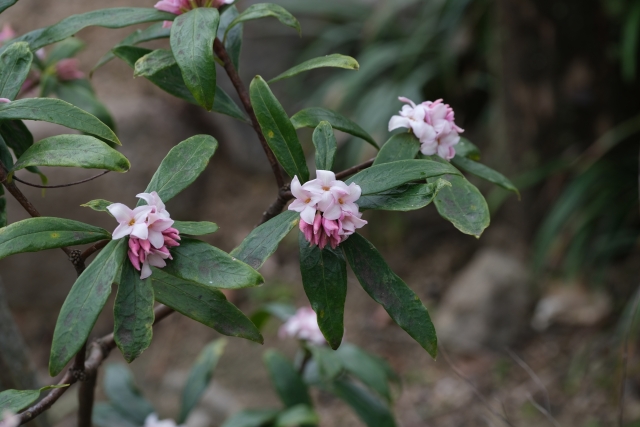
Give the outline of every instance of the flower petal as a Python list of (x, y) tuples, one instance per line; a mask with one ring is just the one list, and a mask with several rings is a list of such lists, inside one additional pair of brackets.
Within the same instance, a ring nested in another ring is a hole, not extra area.
[(107, 209), (116, 220), (121, 223), (129, 222), (134, 216), (134, 212), (129, 208), (125, 205), (121, 203), (115, 203), (108, 206), (107, 205)]

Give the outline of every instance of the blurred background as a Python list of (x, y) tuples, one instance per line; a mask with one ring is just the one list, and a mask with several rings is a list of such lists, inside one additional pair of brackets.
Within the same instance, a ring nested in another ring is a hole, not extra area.
[[(640, 281), (638, 184), (640, 0), (276, 0), (301, 20), (303, 37), (274, 21), (262, 20), (246, 24), (240, 72), (246, 83), (258, 73), (268, 79), (306, 59), (332, 53), (350, 54), (360, 62), (360, 71), (318, 70), (272, 86), (289, 114), (313, 104), (335, 109), (355, 120), (381, 143), (388, 139), (387, 120), (400, 109), (399, 95), (418, 101), (442, 98), (453, 107), (464, 135), (482, 149), (482, 162), (510, 177), (523, 194), (521, 200), (486, 182), (475, 182), (486, 197), (492, 213), (491, 225), (480, 239), (460, 234), (431, 207), (406, 214), (370, 212), (364, 234), (383, 252), (390, 265), (429, 306), (446, 357), (435, 362), (374, 303), (350, 275), (345, 339), (387, 359), (402, 377), (402, 388), (396, 391), (395, 413), (401, 426), (503, 426), (487, 408), (503, 413), (517, 426), (556, 425), (590, 427), (618, 425), (621, 390), (625, 396), (625, 426), (640, 426), (640, 360), (635, 311)], [(131, 204), (171, 146), (197, 133), (213, 134), (222, 145), (208, 169), (195, 184), (166, 206), (176, 219), (215, 221), (221, 228), (207, 241), (229, 252), (252, 230), (275, 195), (268, 164), (251, 128), (224, 116), (208, 113), (169, 96), (144, 79), (133, 79), (130, 67), (116, 59), (95, 73), (91, 83), (113, 116), (132, 168), (126, 175), (110, 174), (72, 190), (21, 188), (44, 214), (80, 220), (110, 229), (116, 226), (109, 216), (78, 206), (96, 197)], [(46, 367), (55, 318), (76, 276), (61, 251), (17, 255), (0, 261), (0, 273), (8, 301), (44, 384), (50, 382)], [(264, 346), (233, 338), (201, 404), (188, 421), (188, 426), (217, 426), (240, 408), (278, 404), (260, 357), (266, 348), (277, 347), (292, 355), (297, 344), (278, 340), (276, 320), (266, 325)], [(155, 328), (153, 344), (131, 367), (141, 388), (166, 418), (176, 412), (181, 386), (196, 355), (218, 333), (176, 314)], [(262, 287), (232, 296), (245, 314), (272, 300), (307, 305), (298, 268), (297, 240), (294, 232), (261, 270), (268, 282)], [(106, 7), (127, 6), (152, 7), (154, 0), (23, 0), (0, 16), (0, 24), (10, 23), (19, 35), (54, 23), (69, 15)], [(87, 73), (104, 53), (134, 29), (113, 30), (90, 28), (77, 34), (89, 47), (79, 55), (82, 70)], [(324, 426), (361, 426), (360, 422), (341, 402), (319, 393), (314, 397)], [(342, 134), (338, 170), (373, 156), (365, 145)], [(49, 413), (52, 424), (74, 426), (75, 393), (68, 393)], [(45, 170), (52, 185), (90, 176), (91, 171)], [(28, 123), (37, 140), (61, 131), (55, 125)], [(93, 332), (96, 338), (110, 332), (111, 313), (106, 309)], [(27, 217), (11, 197), (7, 198), (10, 223)], [(301, 139), (311, 155), (311, 132), (301, 131)], [(622, 356), (628, 340), (628, 366), (623, 376)], [(150, 47), (163, 47), (167, 41), (148, 43)], [(254, 2), (238, 0), (240, 10)], [(114, 351), (108, 361), (123, 361)], [(23, 175), (35, 183), (36, 175)]]

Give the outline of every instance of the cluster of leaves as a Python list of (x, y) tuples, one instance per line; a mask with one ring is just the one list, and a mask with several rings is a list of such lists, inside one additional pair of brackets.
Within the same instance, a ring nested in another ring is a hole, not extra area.
[[(147, 22), (157, 22), (128, 36), (99, 62), (98, 66), (116, 57), (131, 65), (136, 76), (144, 76), (166, 92), (213, 111), (247, 122), (253, 112), (266, 143), (284, 171), (304, 182), (311, 177), (297, 129), (312, 128), (316, 168), (331, 170), (336, 160), (337, 145), (334, 129), (364, 140), (377, 149), (379, 145), (361, 126), (335, 111), (319, 107), (305, 109), (289, 117), (263, 77), (255, 76), (249, 88), (250, 107), (245, 112), (217, 85), (216, 63), (223, 62), (226, 69), (239, 67), (243, 23), (270, 16), (299, 31), (299, 22), (281, 6), (256, 3), (240, 13), (235, 6), (194, 9), (178, 16), (146, 8), (113, 8), (72, 16), (55, 25), (23, 35), (0, 49), (0, 60), (11, 59), (16, 65), (0, 69), (0, 97), (14, 99), (28, 74), (35, 49), (65, 40), (91, 24), (114, 29)], [(183, 238), (179, 247), (171, 249), (173, 260), (143, 281), (126, 258), (127, 239), (111, 240), (79, 276), (62, 307), (54, 333), (49, 368), (52, 377), (58, 374), (84, 345), (109, 296), (112, 284), (118, 285), (114, 309), (116, 343), (129, 363), (139, 356), (151, 343), (155, 300), (226, 335), (240, 337), (262, 343), (263, 338), (255, 324), (225, 298), (219, 289), (234, 289), (258, 286), (265, 281), (257, 271), (299, 221), (299, 214), (287, 210), (258, 227), (230, 254), (192, 237)], [(462, 142), (452, 163), (419, 154), (420, 143), (410, 132), (393, 135), (381, 148), (372, 165), (347, 179), (361, 187), (360, 209), (403, 211), (421, 209), (433, 202), (440, 214), (462, 232), (479, 237), (489, 224), (489, 212), (483, 196), (464, 176), (461, 169), (516, 192), (515, 188), (505, 176), (477, 162), (479, 151), (469, 141)], [(336, 249), (311, 247), (300, 237), (300, 265), (304, 288), (326, 339), (334, 350), (342, 343), (347, 282), (346, 267), (348, 263), (366, 292), (387, 310), (388, 314), (434, 358), (437, 353), (437, 337), (428, 312), (416, 294), (391, 270), (375, 247), (358, 233), (353, 235)], [(14, 164), (3, 143), (0, 147), (3, 162), (11, 174), (21, 168), (43, 166), (94, 168), (122, 172), (129, 169), (129, 161), (113, 147), (121, 143), (111, 128), (93, 114), (59, 99), (32, 98), (0, 105), (0, 128), (26, 129), (20, 120), (43, 120), (81, 131), (83, 135), (59, 135), (29, 145), (21, 153), (17, 149), (18, 136), (1, 133), (17, 159)], [(15, 254), (77, 245), (112, 239), (109, 232), (91, 225), (60, 218), (32, 218), (0, 228), (0, 258)], [(212, 136), (197, 135), (180, 143), (166, 155), (145, 191), (156, 191), (165, 203), (182, 191), (204, 171), (218, 144)], [(351, 404), (363, 419), (382, 413), (362, 403), (370, 401), (357, 386), (338, 375), (347, 372), (388, 400), (379, 380), (362, 378), (354, 366), (354, 347), (345, 347), (334, 353), (329, 349), (308, 348), (317, 363), (317, 374), (309, 383), (322, 385)], [(276, 76), (271, 83), (320, 67), (359, 68), (355, 59), (337, 54), (310, 60)], [(265, 359), (285, 404), (292, 412), (298, 403), (310, 403), (306, 390), (293, 401), (284, 386), (278, 385), (276, 371), (289, 369), (282, 357), (270, 352)], [(187, 237), (216, 231), (214, 223), (176, 222), (174, 227)], [(169, 48), (150, 51), (136, 44), (169, 37)], [(102, 212), (110, 202), (99, 199), (85, 204)], [(174, 21), (170, 30), (160, 27), (166, 21)], [(71, 49), (75, 42), (67, 41), (60, 45)], [(59, 84), (48, 88), (60, 94)], [(284, 414), (272, 412), (272, 420)]]

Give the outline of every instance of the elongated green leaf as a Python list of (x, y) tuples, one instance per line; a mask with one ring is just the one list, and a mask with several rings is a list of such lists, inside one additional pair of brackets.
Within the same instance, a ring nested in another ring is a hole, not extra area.
[(368, 427), (395, 427), (396, 425), (392, 412), (387, 405), (368, 392), (363, 388), (347, 380), (340, 379), (336, 381), (331, 389), (333, 393), (348, 404)]
[(197, 404), (208, 385), (212, 377), (219, 360), (223, 353), (227, 342), (225, 339), (219, 339), (209, 344), (203, 349), (191, 370), (182, 394), (182, 403), (177, 422), (182, 425), (186, 420), (189, 414)]
[(287, 409), (281, 412), (277, 417), (275, 421), (274, 427), (294, 427), (308, 425), (317, 425), (320, 421), (318, 414), (308, 405), (300, 404)]
[(111, 238), (110, 233), (104, 229), (76, 221), (66, 219), (49, 217), (36, 217), (16, 222), (0, 230), (0, 259), (17, 253), (42, 251), (48, 249), (84, 244)]
[(258, 329), (262, 329), (271, 316), (273, 316), (284, 322), (296, 313), (296, 309), (293, 305), (281, 303), (267, 303), (262, 306), (251, 315), (251, 321), (255, 324)]
[(136, 270), (129, 261), (123, 264), (121, 280), (118, 288), (114, 306), (114, 338), (126, 361), (130, 363), (138, 357), (150, 345), (153, 333), (152, 327), (154, 322), (154, 294), (151, 279), (140, 280), (140, 272)]
[[(144, 29), (139, 29), (134, 32), (117, 44), (114, 48), (122, 46), (133, 46), (145, 42), (165, 38), (169, 38), (171, 29), (164, 27), (162, 22), (158, 22)], [(91, 70), (91, 75), (99, 68), (115, 58), (114, 52), (110, 51), (105, 54)]]
[(221, 40), (224, 40), (224, 46), (232, 61), (236, 70), (239, 70), (239, 62), (242, 45), (243, 31), (243, 23), (236, 24), (227, 34), (227, 29), (233, 20), (239, 16), (239, 11), (235, 5), (230, 5), (220, 16), (220, 22), (218, 28), (218, 33), (217, 37)]
[(341, 360), (337, 355), (335, 351), (325, 346), (307, 345), (307, 346), (313, 357), (313, 361), (316, 363), (318, 372), (322, 381), (326, 383), (333, 381), (343, 370)]
[(61, 60), (73, 57), (81, 51), (85, 47), (85, 43), (81, 40), (75, 37), (70, 37), (54, 45), (52, 49), (48, 53), (46, 59), (45, 66), (49, 66), (55, 64)]
[(95, 117), (88, 113), (62, 100), (49, 98), (29, 98), (13, 101), (10, 103), (0, 104), (0, 120), (29, 120), (44, 121), (57, 124), (89, 134), (114, 143), (120, 145), (121, 144), (117, 137), (110, 128)]
[(94, 405), (92, 416), (92, 423), (100, 427), (139, 427), (139, 424), (127, 418), (112, 405), (104, 402), (99, 402)]
[(216, 90), (216, 68), (213, 50), (213, 44), (216, 37), (220, 17), (217, 8), (195, 8), (179, 16), (173, 22), (170, 40), (171, 47), (178, 65), (181, 69), (185, 84), (195, 98), (199, 105), (210, 111), (213, 107)]
[(285, 9), (279, 5), (268, 3), (258, 3), (249, 7), (244, 11), (229, 24), (226, 30), (225, 37), (226, 38), (231, 30), (237, 25), (244, 22), (269, 17), (273, 17), (279, 20), (283, 24), (295, 29), (301, 35), (301, 30), (300, 25), (296, 18)]
[(386, 163), (368, 168), (358, 173), (347, 180), (347, 184), (354, 182), (362, 188), (362, 194), (367, 195), (386, 191), (412, 181), (422, 180), (423, 181), (428, 178), (437, 177), (447, 174), (455, 174), (460, 175), (459, 171), (447, 163), (442, 163), (430, 160), (403, 160), (390, 163)]
[(135, 62), (134, 71), (134, 77), (150, 77), (165, 69), (177, 64), (174, 56), (171, 51), (163, 49), (157, 49), (141, 57)]
[(127, 367), (122, 364), (110, 364), (106, 367), (104, 379), (104, 390), (112, 406), (121, 414), (139, 426), (144, 424), (146, 417), (151, 413), (155, 412), (153, 407), (142, 395), (142, 394), (135, 384), (133, 376)]
[(17, 3), (18, 0), (0, 0), (0, 13), (4, 12), (6, 9), (12, 6)]
[(51, 390), (49, 389), (69, 387), (68, 383), (67, 385), (54, 385), (43, 387), (37, 390), (20, 390), (8, 389), (0, 392), (0, 412), (9, 411), (16, 413), (30, 406), (37, 401), (42, 391)]
[(276, 250), (281, 240), (299, 223), (300, 217), (299, 213), (292, 211), (286, 211), (282, 213), (256, 228), (245, 238), (241, 244), (230, 253), (230, 255), (244, 262), (255, 269), (259, 269), (264, 263)]
[(393, 320), (400, 326), (426, 350), (435, 359), (437, 352), (437, 343), (436, 332), (427, 310), (418, 297), (389, 267), (374, 246), (364, 238), (357, 233), (350, 236), (346, 241), (341, 244), (350, 265), (363, 288), (374, 300), (383, 306)]
[(12, 170), (16, 171), (31, 166), (77, 167), (91, 169), (101, 169), (119, 172), (125, 172), (129, 170), (130, 164), (126, 157), (95, 137), (84, 135), (59, 135), (44, 139), (33, 145), (18, 159)]
[[(218, 142), (212, 137), (208, 135), (196, 135), (180, 143), (169, 151), (152, 178), (145, 192), (149, 193), (155, 191), (165, 203), (190, 185), (205, 169), (218, 146)], [(138, 203), (139, 206), (145, 203), (142, 199)]]
[(287, 408), (302, 404), (310, 406), (312, 405), (311, 399), (306, 385), (291, 363), (281, 354), (274, 350), (269, 350), (264, 353), (263, 360), (268, 370), (273, 384), (280, 398)]
[(406, 132), (392, 136), (381, 148), (374, 162), (374, 166), (377, 165), (403, 160), (414, 160), (420, 149), (420, 141), (411, 133)]
[(455, 146), (456, 156), (469, 158), (476, 161), (480, 160), (480, 151), (478, 147), (465, 138), (461, 138), (459, 142)]
[(337, 141), (331, 125), (329, 122), (321, 121), (313, 132), (312, 140), (316, 150), (315, 159), (316, 168), (319, 170), (330, 170), (332, 169), (337, 149)]
[(106, 107), (97, 97), (87, 80), (78, 79), (65, 82), (58, 82), (55, 89), (56, 96), (61, 99), (89, 113), (96, 117), (110, 128), (115, 131), (116, 127), (115, 122), (109, 111)]
[[(27, 149), (33, 145), (34, 141), (33, 137), (31, 133), (21, 120), (11, 120), (9, 121), (4, 121), (0, 122), (0, 134), (3, 138), (8, 146), (14, 151), (16, 158), (19, 158)], [(10, 167), (8, 164), (4, 166)]]
[(463, 177), (455, 175), (446, 175), (441, 177), (451, 183), (452, 187), (446, 187), (440, 190), (435, 198), (435, 205), (440, 215), (451, 222), (461, 232), (479, 237), (489, 225), (490, 221), (490, 215), (487, 203), (478, 189)]
[(168, 306), (186, 316), (214, 329), (224, 335), (244, 338), (263, 344), (263, 338), (259, 331), (251, 321), (237, 308), (227, 300), (223, 293), (213, 287), (197, 284), (166, 273), (163, 269), (154, 269), (151, 277), (157, 301)]
[(322, 120), (330, 123), (333, 128), (360, 138), (377, 148), (379, 148), (374, 139), (363, 129), (359, 125), (336, 112), (328, 109), (317, 107), (302, 110), (295, 114), (291, 119), (292, 123), (297, 130), (303, 127), (316, 128)]
[(361, 210), (366, 210), (370, 209), (396, 211), (408, 211), (420, 209), (431, 203), (435, 198), (439, 191), (446, 187), (451, 185), (448, 181), (438, 178), (433, 183), (425, 184), (417, 184), (411, 183), (379, 193), (366, 195), (358, 199), (357, 203)]
[(352, 57), (339, 54), (333, 54), (308, 60), (282, 73), (268, 82), (271, 83), (281, 80), (286, 79), (307, 71), (319, 68), (330, 67), (347, 69), (352, 70), (359, 70), (359, 63)]
[[(194, 104), (197, 104), (196, 100), (186, 86), (177, 63), (158, 71), (147, 79), (160, 88), (170, 94)], [(217, 86), (213, 108), (213, 111), (230, 116), (241, 121), (247, 122), (248, 120), (246, 116), (233, 100), (219, 87)], [(121, 46), (113, 49), (114, 54), (125, 61), (128, 65), (134, 68), (137, 61), (153, 51), (148, 49), (130, 46)]]
[(172, 227), (178, 230), (182, 234), (190, 235), (194, 236), (210, 234), (215, 233), (218, 229), (217, 224), (210, 222), (193, 222), (175, 221)]
[(387, 362), (369, 353), (350, 343), (345, 343), (335, 353), (346, 370), (365, 385), (372, 389), (389, 402), (391, 401), (391, 394), (389, 384), (390, 379), (395, 376)]
[(250, 84), (250, 98), (263, 134), (268, 144), (273, 151), (277, 159), (289, 176), (297, 176), (303, 184), (310, 178), (303, 150), (296, 133), (295, 129), (283, 108), (272, 92), (268, 85), (260, 76), (256, 76)]
[(63, 370), (65, 366), (82, 347), (86, 341), (111, 292), (111, 286), (117, 279), (117, 274), (126, 256), (127, 248), (127, 239), (111, 240), (77, 279), (69, 293), (61, 309), (54, 332), (49, 364), (49, 371), (52, 376), (56, 376)]
[(270, 422), (274, 420), (279, 412), (279, 410), (271, 409), (259, 409), (255, 410), (243, 410), (228, 418), (222, 425), (222, 427), (262, 427), (269, 424)]
[(23, 84), (27, 77), (31, 67), (33, 56), (27, 43), (15, 43), (8, 47), (0, 56), (0, 97), (12, 100), (17, 96)]
[(299, 232), (300, 258), (300, 267), (304, 289), (312, 308), (317, 314), (318, 326), (333, 349), (337, 349), (341, 344), (344, 332), (344, 308), (347, 292), (347, 279), (346, 264), (342, 252), (326, 247), (322, 249), (316, 246), (312, 246), (305, 240), (304, 233)]
[(488, 167), (487, 166), (464, 157), (455, 156), (452, 160), (452, 164), (463, 170), (495, 184), (503, 188), (514, 192), (519, 195), (519, 191), (510, 180), (500, 173)]
[(201, 241), (183, 237), (179, 247), (172, 248), (173, 260), (163, 269), (168, 273), (189, 281), (216, 288), (234, 289), (257, 286), (264, 282), (263, 277), (251, 267), (221, 250)]
[(96, 211), (104, 212), (108, 212), (106, 207), (114, 203), (111, 202), (103, 199), (95, 199), (97, 200), (93, 200), (79, 206), (86, 207), (88, 207)]

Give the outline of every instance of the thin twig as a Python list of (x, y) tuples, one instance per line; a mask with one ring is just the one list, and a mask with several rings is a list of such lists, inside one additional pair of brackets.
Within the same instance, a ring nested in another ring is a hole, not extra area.
[(630, 331), (634, 321), (640, 300), (640, 287), (635, 296), (634, 301), (626, 328), (625, 329), (622, 352), (622, 370), (618, 410), (618, 423), (619, 427), (623, 427), (624, 417), (625, 386), (627, 373), (628, 355), (628, 344)]
[(527, 398), (530, 403), (539, 411), (544, 415), (545, 415), (551, 424), (555, 427), (562, 427), (552, 415), (552, 414), (534, 400), (530, 393), (527, 393)]
[(533, 370), (525, 361), (507, 347), (505, 350), (516, 363), (526, 371), (533, 381), (537, 384), (540, 389), (544, 394), (545, 400), (545, 406), (550, 415), (551, 411), (550, 399), (548, 391), (544, 384), (538, 376)]
[(457, 376), (468, 384), (476, 396), (487, 410), (495, 416), (500, 419), (506, 424), (511, 427), (515, 426), (506, 418), (502, 415), (495, 411), (473, 383), (460, 372), (453, 364), (447, 353), (442, 345), (439, 345), (439, 353), (441, 353), (447, 363)]
[(105, 247), (110, 241), (111, 240), (103, 240), (99, 242), (98, 242), (92, 246), (86, 249), (80, 256), (81, 260), (84, 262), (90, 256), (97, 251)]
[(89, 178), (74, 182), (65, 184), (53, 185), (44, 185), (34, 184), (23, 180), (14, 175), (12, 178), (19, 182), (32, 187), (46, 189), (62, 188), (69, 187), (85, 183), (96, 179), (110, 172), (111, 171), (104, 171), (101, 173), (96, 175)]
[(266, 140), (263, 134), (256, 116), (247, 91), (237, 71), (222, 42), (217, 37), (214, 42), (214, 50), (216, 54), (223, 62), (225, 70), (238, 94), (246, 112), (249, 116), (252, 125), (258, 137), (270, 164), (274, 174), (278, 188), (282, 188), (285, 183), (281, 168)]
[(371, 166), (375, 160), (375, 158), (373, 158), (363, 163), (359, 164), (335, 174), (336, 175), (336, 179), (342, 179), (350, 176), (367, 168)]

